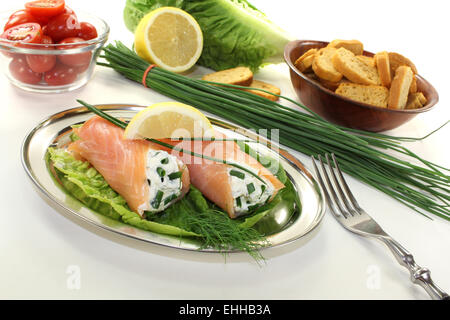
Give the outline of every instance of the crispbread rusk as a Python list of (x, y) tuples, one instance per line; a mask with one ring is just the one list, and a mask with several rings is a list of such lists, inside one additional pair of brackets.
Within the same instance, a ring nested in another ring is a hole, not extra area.
[(427, 99), (422, 92), (419, 92), (415, 93), (417, 96), (421, 104), (424, 106), (427, 104)]
[(252, 83), (253, 79), (253, 73), (249, 68), (245, 67), (238, 67), (234, 68), (220, 71), (203, 76), (202, 79), (203, 80), (215, 82), (235, 85), (248, 86)]
[(368, 65), (372, 67), (375, 67), (375, 61), (373, 57), (371, 57), (363, 55), (356, 55), (357, 58)]
[(423, 94), (424, 93), (418, 92), (412, 94), (411, 95), (410, 93), (405, 107), (405, 109), (415, 109), (423, 107), (426, 104), (427, 100)]
[(331, 41), (328, 45), (328, 47), (332, 47), (338, 49), (342, 47), (352, 52), (356, 55), (362, 55), (364, 50), (363, 47), (363, 43), (357, 40), (345, 40), (338, 39)]
[(377, 69), (366, 64), (359, 59), (350, 51), (342, 47), (342, 48), (337, 49), (335, 54), (333, 55), (332, 60), (334, 67), (349, 80), (355, 83), (369, 85), (380, 85), (380, 80)]
[(397, 68), (394, 79), (392, 81), (389, 95), (388, 104), (388, 108), (393, 109), (404, 109), (406, 105), (410, 88), (413, 78), (414, 74), (412, 70), (409, 66), (401, 66)]
[(338, 49), (327, 47), (320, 49), (315, 55), (315, 57), (312, 66), (314, 73), (320, 78), (330, 81), (337, 82), (342, 79), (342, 74), (335, 69), (332, 62), (332, 58)]
[(416, 67), (411, 60), (398, 53), (393, 52), (389, 52), (389, 58), (391, 69), (392, 74), (394, 74), (398, 67), (403, 66), (409, 66), (412, 70), (414, 74), (418, 74), (417, 68)]
[(416, 76), (413, 76), (413, 78), (409, 92), (410, 93), (412, 94), (417, 92), (417, 80)]
[(389, 91), (386, 87), (382, 86), (368, 85), (364, 85), (352, 83), (343, 83), (336, 89), (336, 94), (341, 95), (350, 99), (365, 103), (371, 105), (386, 108), (388, 100), (389, 95)]
[(312, 63), (314, 59), (314, 57), (315, 53), (319, 50), (316, 48), (312, 48), (307, 51), (295, 61), (294, 65), (296, 66), (299, 71), (303, 72), (307, 71), (312, 67)]
[(387, 51), (383, 51), (378, 53), (374, 56), (375, 62), (378, 72), (380, 79), (382, 85), (387, 87), (388, 88), (390, 87), (392, 79), (391, 75), (391, 71), (389, 59), (389, 55)]
[[(250, 85), (250, 87), (255, 88), (263, 89), (272, 93), (279, 95), (281, 94), (281, 90), (277, 87), (275, 86), (262, 81), (254, 80), (253, 81)], [(258, 90), (245, 89), (243, 90), (254, 94), (255, 94), (273, 101), (277, 101), (280, 97)]]

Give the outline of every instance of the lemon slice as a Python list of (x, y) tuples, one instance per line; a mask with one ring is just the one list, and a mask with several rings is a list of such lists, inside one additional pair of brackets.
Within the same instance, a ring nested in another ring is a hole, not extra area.
[(200, 27), (195, 19), (188, 13), (180, 9), (172, 7), (162, 7), (149, 13), (142, 18), (135, 31), (135, 49), (137, 54), (146, 60), (160, 67), (173, 72), (183, 72), (189, 69), (196, 63), (200, 56), (203, 48), (203, 36)]
[(164, 102), (154, 104), (142, 110), (133, 117), (125, 129), (124, 136), (127, 139), (137, 139), (150, 138), (154, 139), (177, 138), (213, 137), (213, 129), (210, 122), (203, 113), (191, 106), (176, 102)]

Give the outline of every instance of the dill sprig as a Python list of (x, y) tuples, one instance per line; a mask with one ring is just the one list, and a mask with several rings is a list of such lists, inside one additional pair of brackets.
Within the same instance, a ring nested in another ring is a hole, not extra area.
[(244, 251), (254, 258), (258, 263), (264, 259), (259, 250), (270, 244), (265, 237), (253, 228), (242, 228), (239, 223), (231, 219), (223, 212), (211, 209), (204, 211), (184, 216), (183, 222), (185, 229), (203, 235), (201, 249), (208, 248), (213, 248), (223, 253), (232, 250)]

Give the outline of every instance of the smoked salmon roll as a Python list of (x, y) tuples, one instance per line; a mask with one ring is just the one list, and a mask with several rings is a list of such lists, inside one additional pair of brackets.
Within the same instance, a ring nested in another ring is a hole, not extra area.
[(124, 130), (98, 116), (94, 116), (83, 124), (80, 128), (75, 129), (79, 139), (69, 145), (68, 149), (77, 157), (81, 157), (90, 163), (104, 178), (111, 187), (124, 198), (131, 210), (143, 216), (145, 211), (152, 212), (158, 212), (162, 211), (181, 198), (188, 192), (190, 184), (189, 172), (186, 166), (176, 157), (161, 149), (160, 145), (144, 140), (130, 140), (122, 138)]
[(230, 218), (235, 218), (246, 214), (272, 200), (279, 191), (284, 188), (284, 184), (264, 166), (253, 157), (241, 150), (239, 146), (233, 141), (224, 141), (227, 137), (219, 133), (215, 133), (216, 141), (179, 141), (165, 140), (163, 141), (184, 150), (188, 150), (209, 157), (237, 164), (248, 170), (243, 170), (231, 165), (222, 163), (191, 155), (187, 152), (182, 153), (172, 149), (171, 153), (188, 166), (191, 184), (201, 191), (204, 196), (226, 212)]

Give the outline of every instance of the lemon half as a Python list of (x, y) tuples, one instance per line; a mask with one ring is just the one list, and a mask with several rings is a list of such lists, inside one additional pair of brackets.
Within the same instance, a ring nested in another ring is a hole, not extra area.
[(149, 13), (142, 18), (135, 31), (135, 50), (138, 55), (151, 63), (155, 64), (164, 69), (174, 72), (183, 72), (191, 68), (198, 60), (202, 52), (203, 46), (203, 36), (200, 27), (195, 19), (188, 13), (178, 8), (170, 7), (162, 7)]
[(213, 137), (213, 129), (211, 123), (205, 115), (195, 108), (191, 106), (177, 102), (164, 102), (154, 104), (142, 110), (133, 117), (125, 129), (124, 136), (127, 139), (137, 139), (150, 138), (154, 139), (175, 138)]

